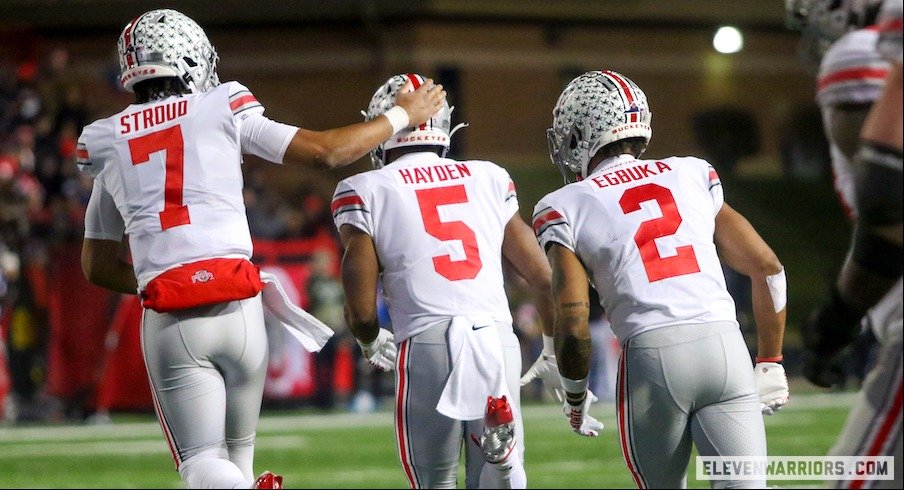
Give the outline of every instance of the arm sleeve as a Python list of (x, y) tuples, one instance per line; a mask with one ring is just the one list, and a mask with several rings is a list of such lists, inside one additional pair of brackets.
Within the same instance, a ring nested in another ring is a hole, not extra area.
[(78, 170), (83, 173), (92, 177), (96, 177), (100, 170), (100, 165), (97, 165), (92, 162), (89, 152), (87, 142), (88, 138), (86, 134), (88, 128), (86, 128), (79, 137), (76, 148), (76, 161)]
[(334, 222), (337, 229), (341, 228), (342, 225), (349, 224), (373, 237), (374, 234), (372, 216), (368, 208), (367, 204), (349, 180), (349, 178), (339, 183), (333, 197), (331, 205), (331, 210)]
[(705, 177), (705, 181), (711, 197), (713, 201), (713, 205), (714, 215), (718, 213), (724, 202), (723, 188), (718, 173), (712, 165), (704, 161)]
[(503, 185), (503, 195), (506, 217), (506, 218), (510, 218), (519, 211), (519, 206), (516, 187), (508, 172), (503, 169), (501, 170), (503, 175), (500, 181)]
[(85, 221), (85, 238), (93, 239), (112, 240), (118, 241), (122, 239), (124, 232), (124, 222), (111, 195), (100, 185), (99, 181), (95, 180), (91, 195), (87, 205)]
[(242, 153), (254, 155), (275, 163), (282, 163), (286, 149), (298, 129), (297, 127), (273, 121), (263, 115), (265, 109), (249, 89), (239, 82), (229, 82), (229, 107), (232, 112), (235, 124), (238, 129)]
[(550, 244), (555, 243), (562, 245), (572, 252), (576, 253), (574, 243), (573, 231), (565, 216), (556, 209), (543, 198), (535, 207), (532, 222), (532, 226), (542, 249), (546, 251)]
[(247, 116), (240, 125), (240, 140), (243, 153), (254, 155), (275, 163), (282, 163), (287, 148), (297, 131), (298, 127), (273, 121), (258, 113)]

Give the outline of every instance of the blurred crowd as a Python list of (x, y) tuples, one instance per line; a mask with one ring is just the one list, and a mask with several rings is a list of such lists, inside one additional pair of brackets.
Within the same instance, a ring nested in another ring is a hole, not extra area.
[[(68, 417), (85, 417), (92, 412), (90, 399), (58, 400), (44, 390), (48, 369), (48, 349), (51, 333), (49, 307), (51, 281), (47, 273), (57, 249), (79, 247), (83, 234), (85, 208), (93, 186), (91, 180), (76, 170), (75, 157), (76, 141), (83, 127), (101, 115), (92, 102), (99, 97), (129, 99), (110, 79), (101, 93), (87, 93), (86, 84), (71, 75), (69, 55), (64, 48), (55, 48), (42, 57), (15, 62), (0, 59), (0, 355), (5, 351), (10, 381), (5, 398), (0, 385), (0, 412), (6, 422), (59, 420)], [(313, 262), (308, 292), (311, 311), (327, 321), (338, 332), (329, 348), (314, 358), (317, 388), (311, 402), (321, 408), (347, 407), (359, 411), (371, 410), (392, 396), (392, 375), (376, 373), (361, 358), (340, 313), (344, 300), (336, 271)], [(254, 239), (283, 240), (330, 237), (339, 246), (329, 207), (329, 197), (313, 189), (295, 192), (289, 197), (275, 190), (264, 163), (251, 158), (244, 164), (246, 208)], [(510, 289), (516, 331), (522, 340), (524, 359), (535, 359), (543, 344), (535, 308), (520, 292), (516, 281)], [(612, 348), (596, 349), (606, 353), (594, 365), (594, 386), (601, 399), (610, 399), (610, 391), (614, 396), (614, 371), (611, 364), (618, 351), (617, 345), (605, 344)], [(540, 399), (545, 395), (539, 383), (532, 384), (523, 395), (528, 399)], [(597, 328), (605, 328), (605, 316), (599, 311)], [(382, 322), (390, 327), (384, 304), (381, 308)]]

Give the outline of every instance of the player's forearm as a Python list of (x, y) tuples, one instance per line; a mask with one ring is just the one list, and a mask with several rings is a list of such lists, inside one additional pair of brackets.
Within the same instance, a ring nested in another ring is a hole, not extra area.
[(359, 308), (357, 309), (347, 303), (344, 312), (346, 322), (350, 330), (357, 340), (366, 344), (374, 341), (379, 333), (380, 326), (375, 311), (363, 311)]
[(766, 358), (775, 358), (782, 355), (783, 340), (786, 318), (786, 308), (782, 307), (780, 311), (775, 311), (775, 300), (769, 288), (765, 278), (751, 278), (753, 314), (757, 330), (757, 357)]
[(563, 378), (577, 380), (586, 378), (589, 373), (591, 342), (588, 320), (589, 310), (589, 303), (563, 303), (557, 307), (554, 334), (556, 356), (560, 374)]
[(284, 161), (297, 163), (327, 169), (341, 167), (352, 163), (365, 155), (372, 149), (393, 135), (393, 128), (386, 117), (379, 117), (369, 121), (324, 131), (314, 131), (299, 129), (287, 148)]
[(94, 266), (85, 270), (85, 275), (89, 282), (98, 286), (117, 292), (125, 294), (137, 294), (137, 280), (132, 265), (120, 259), (116, 259), (114, 262), (106, 263), (101, 267)]

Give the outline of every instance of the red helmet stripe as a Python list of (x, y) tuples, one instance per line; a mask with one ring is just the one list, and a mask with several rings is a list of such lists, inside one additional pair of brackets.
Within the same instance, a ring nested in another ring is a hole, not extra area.
[[(609, 78), (619, 86), (626, 101), (629, 108), (635, 99), (632, 89), (624, 79), (614, 72), (608, 71), (603, 71), (601, 72)], [(632, 112), (630, 115), (630, 122), (638, 122), (638, 112)]]
[(130, 21), (125, 30), (123, 35), (124, 41), (124, 47), (126, 54), (126, 67), (129, 68), (135, 66), (134, 49), (129, 49), (132, 45), (132, 32), (138, 21), (142, 16), (138, 16)]

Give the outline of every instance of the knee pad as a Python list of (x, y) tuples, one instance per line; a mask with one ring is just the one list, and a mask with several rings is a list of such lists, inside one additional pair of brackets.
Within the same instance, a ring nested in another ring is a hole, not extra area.
[[(853, 238), (851, 254), (852, 260), (860, 266), (873, 274), (890, 279), (901, 277), (904, 267), (902, 260), (902, 246), (894, 244), (872, 232), (868, 227), (859, 223), (855, 228)], [(900, 215), (900, 208), (898, 214)]]
[(858, 154), (857, 158), (863, 170), (863, 174), (857, 185), (857, 206), (860, 217), (860, 222), (868, 226), (884, 226), (902, 223), (902, 152), (896, 149), (866, 141)]

